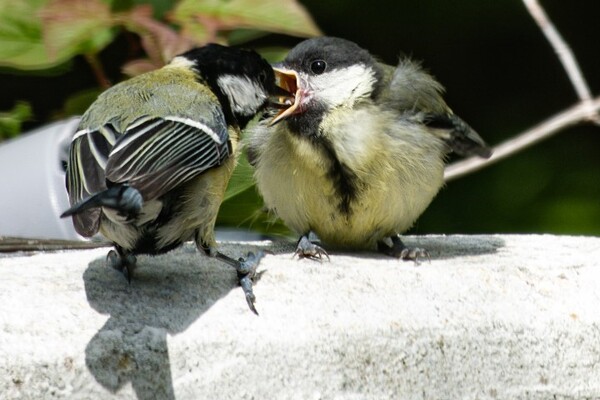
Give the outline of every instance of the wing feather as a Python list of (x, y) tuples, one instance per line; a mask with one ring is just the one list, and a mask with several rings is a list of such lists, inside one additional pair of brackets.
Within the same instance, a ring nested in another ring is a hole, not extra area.
[[(116, 138), (116, 132), (112, 125), (106, 125), (97, 130), (81, 130), (75, 133), (70, 149), (66, 180), (70, 203), (72, 205), (96, 193), (106, 189), (104, 170), (110, 149)], [(92, 236), (98, 232), (100, 209), (89, 209), (73, 216), (74, 227), (78, 233), (86, 237)]]
[(109, 156), (105, 171), (107, 180), (117, 183), (128, 183), (140, 191), (145, 199), (156, 198), (209, 169), (219, 165), (229, 157), (228, 134), (224, 123), (217, 132), (206, 124), (181, 118), (150, 118), (144, 117), (143, 120), (134, 122), (117, 141)]
[[(112, 124), (107, 124), (95, 130), (81, 130), (76, 133), (71, 145), (66, 181), (71, 205), (107, 188), (107, 182), (130, 184), (140, 191), (145, 199), (157, 198), (183, 183), (207, 170), (223, 163), (230, 156), (227, 128), (224, 124), (215, 131), (206, 124), (181, 118), (156, 118), (142, 117), (133, 123), (120, 135)], [(73, 216), (74, 225), (78, 233), (88, 237), (98, 232), (100, 219), (100, 209), (90, 209)]]
[(452, 151), (461, 156), (469, 156), (475, 154), (485, 158), (491, 156), (491, 151), (479, 134), (460, 118), (454, 114), (444, 101), (442, 96), (444, 91), (442, 85), (423, 69), (420, 64), (409, 59), (402, 59), (396, 68), (385, 65), (381, 65), (384, 74), (388, 83), (382, 90), (378, 100), (381, 104), (394, 110), (402, 112), (404, 116), (412, 116), (420, 123), (429, 128), (429, 132), (435, 135), (445, 142)]

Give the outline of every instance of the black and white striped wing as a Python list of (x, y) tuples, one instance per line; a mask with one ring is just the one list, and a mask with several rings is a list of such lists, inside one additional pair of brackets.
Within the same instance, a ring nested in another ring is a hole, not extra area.
[(139, 190), (145, 200), (157, 198), (179, 185), (209, 169), (222, 164), (230, 155), (227, 127), (224, 122), (210, 124), (197, 120), (175, 117), (152, 118), (142, 117), (131, 124), (117, 140), (109, 154), (105, 169), (106, 180), (117, 183), (127, 183)]
[[(66, 183), (70, 204), (73, 205), (96, 193), (106, 189), (105, 176), (104, 171), (110, 150), (116, 141), (117, 133), (112, 125), (106, 125), (96, 130), (83, 129), (76, 132), (71, 143), (66, 178)], [(87, 238), (98, 232), (100, 218), (100, 209), (89, 209), (73, 216), (73, 221), (76, 231)]]

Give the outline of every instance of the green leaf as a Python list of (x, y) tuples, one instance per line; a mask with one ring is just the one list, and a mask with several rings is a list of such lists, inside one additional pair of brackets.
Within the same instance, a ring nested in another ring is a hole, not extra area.
[(238, 163), (229, 182), (225, 195), (224, 200), (228, 200), (236, 196), (254, 186), (253, 173), (253, 168), (247, 160), (245, 153), (243, 153), (239, 158)]
[(105, 2), (109, 5), (111, 12), (116, 13), (130, 10), (134, 5), (134, 1), (132, 0), (105, 0)]
[(76, 55), (89, 53), (96, 54), (112, 41), (117, 33), (114, 27), (117, 23), (111, 14), (109, 5), (100, 0), (51, 0), (41, 11), (42, 25), (44, 36), (44, 41), (47, 47), (50, 58), (70, 58)]
[(36, 15), (47, 0), (14, 1), (10, 0), (0, 0), (0, 65), (13, 68), (26, 69), (42, 69), (50, 67), (58, 63), (48, 61), (45, 47), (42, 40), (41, 25)]
[(0, 0), (0, 66), (24, 70), (43, 70), (62, 64), (76, 55), (88, 52), (97, 52), (106, 46), (116, 36), (112, 28), (113, 23), (108, 5), (99, 0), (32, 0), (24, 1)]
[(304, 7), (295, 0), (207, 0), (203, 1), (193, 0), (182, 0), (175, 9), (173, 15), (173, 20), (181, 25), (185, 29), (191, 31), (200, 22), (210, 31), (232, 30), (241, 28), (292, 35), (302, 37), (321, 35), (320, 31)]
[(0, 139), (14, 137), (20, 133), (22, 123), (31, 119), (33, 115), (31, 106), (25, 102), (17, 102), (13, 109), (6, 112), (0, 112)]
[[(162, 19), (169, 11), (173, 9), (174, 6), (177, 2), (177, 0), (136, 0), (132, 1), (137, 5), (148, 4), (152, 6), (154, 18), (158, 20)], [(122, 0), (113, 0), (117, 2)]]
[(263, 31), (247, 29), (238, 29), (232, 31), (227, 34), (227, 40), (228, 44), (232, 46), (234, 45), (238, 45), (254, 40), (261, 38), (269, 34)]
[(82, 115), (97, 98), (103, 89), (95, 88), (78, 92), (70, 96), (65, 102), (63, 109), (64, 116)]
[(221, 205), (217, 221), (217, 225), (251, 229), (251, 230), (272, 235), (276, 235), (293, 237), (290, 231), (279, 219), (263, 210), (263, 203), (255, 188), (252, 187), (225, 201)]
[(283, 60), (290, 50), (289, 48), (281, 47), (262, 47), (255, 50), (270, 63), (274, 63), (279, 62)]
[(256, 189), (253, 177), (253, 168), (248, 162), (245, 154), (242, 154), (231, 178), (218, 214), (217, 224), (222, 226), (245, 227), (259, 232), (286, 236), (291, 234), (289, 229), (277, 218), (263, 210), (263, 202)]

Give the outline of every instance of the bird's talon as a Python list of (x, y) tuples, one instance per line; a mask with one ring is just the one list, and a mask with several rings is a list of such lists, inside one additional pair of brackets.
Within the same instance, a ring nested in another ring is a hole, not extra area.
[(131, 254), (121, 255), (115, 250), (110, 250), (106, 256), (107, 264), (112, 268), (122, 273), (130, 284), (136, 264), (137, 260), (135, 256)]
[(255, 306), (255, 303), (256, 299), (253, 293), (246, 293), (246, 297), (247, 303), (250, 309), (254, 314), (259, 315), (257, 310)]
[(405, 248), (400, 252), (399, 258), (403, 260), (411, 260), (418, 264), (420, 260), (426, 258), (430, 263), (431, 259), (429, 253), (424, 249), (416, 247), (414, 248)]
[(402, 242), (398, 236), (394, 236), (391, 238), (393, 243), (391, 247), (382, 241), (378, 243), (378, 250), (383, 253), (390, 256), (403, 260), (412, 260), (418, 265), (420, 260), (426, 258), (431, 261), (430, 255), (425, 249), (417, 247), (408, 247)]
[(240, 276), (239, 283), (242, 288), (244, 292), (247, 303), (251, 311), (257, 315), (259, 315), (255, 305), (256, 298), (253, 292), (252, 285), (252, 280), (254, 273), (251, 274), (249, 273), (241, 276), (238, 272), (238, 276)]
[(243, 290), (250, 310), (257, 315), (259, 315), (255, 306), (256, 298), (253, 292), (253, 282), (262, 276), (263, 270), (259, 273), (256, 272), (259, 263), (266, 253), (265, 251), (259, 251), (255, 253), (251, 252), (247, 253), (246, 261), (242, 258), (239, 259), (239, 264), (237, 268), (239, 283)]
[(122, 264), (121, 259), (117, 252), (114, 250), (110, 250), (107, 255), (106, 258), (107, 265), (114, 269), (121, 271), (122, 269)]
[(130, 285), (131, 283), (132, 276), (133, 271), (129, 266), (125, 265), (122, 271), (123, 274), (127, 280)]
[(330, 262), (330, 258), (326, 250), (320, 246), (312, 242), (304, 235), (299, 241), (296, 249), (292, 257), (293, 258), (297, 255), (299, 259), (306, 258), (322, 261), (324, 255)]
[(256, 269), (260, 261), (264, 257), (265, 253), (262, 251), (256, 252), (256, 254), (252, 252), (248, 252), (246, 259), (240, 257), (238, 260), (240, 264), (238, 268), (238, 276), (243, 277), (250, 275), (250, 278), (253, 278), (256, 273)]

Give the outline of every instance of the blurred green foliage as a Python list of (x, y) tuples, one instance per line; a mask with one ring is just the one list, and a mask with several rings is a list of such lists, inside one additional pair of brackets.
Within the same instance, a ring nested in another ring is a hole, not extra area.
[[(83, 112), (100, 91), (112, 83), (159, 66), (186, 47), (213, 41), (256, 48), (271, 61), (279, 61), (289, 48), (305, 37), (319, 34), (318, 25), (326, 34), (354, 40), (387, 63), (394, 64), (401, 54), (420, 60), (446, 86), (448, 104), (491, 144), (499, 143), (576, 103), (577, 99), (556, 55), (520, 1), (468, 0), (444, 1), (348, 0), (341, 2), (311, 0), (255, 0), (28, 0), (24, 1), (0, 0), (0, 86), (11, 95), (0, 98), (1, 121), (7, 118), (14, 130), (34, 128), (51, 120)], [(581, 124), (489, 168), (448, 184), (413, 228), (412, 233), (538, 232), (600, 235), (600, 128), (590, 124)], [(594, 44), (600, 40), (600, 27), (596, 20), (600, 12), (600, 2), (587, 0), (544, 0), (540, 1), (576, 54), (593, 93), (600, 93), (600, 59)], [(246, 227), (273, 233), (286, 233), (285, 228), (261, 211), (261, 203), (252, 183), (250, 166), (242, 159), (231, 183), (218, 223)], [(19, 105), (19, 101), (30, 103), (29, 113)]]
[[(67, 95), (61, 111), (55, 114), (61, 116), (82, 114), (102, 90), (111, 84), (99, 55), (106, 47), (125, 34), (130, 43), (129, 51), (142, 50), (140, 56), (125, 60), (120, 67), (125, 75), (132, 76), (161, 67), (174, 56), (192, 47), (211, 42), (227, 44), (242, 44), (270, 33), (274, 33), (303, 37), (319, 35), (320, 31), (304, 8), (294, 0), (183, 0), (179, 1), (161, 0), (140, 1), (100, 0), (30, 0), (15, 3), (11, 0), (0, 0), (0, 67), (8, 68), (10, 72), (29, 72), (60, 71), (76, 57), (82, 56), (86, 60), (94, 74), (97, 85)], [(248, 221), (264, 222), (267, 218), (259, 212), (261, 202), (254, 190), (251, 167), (242, 159), (227, 190), (224, 209), (237, 212), (222, 212), (221, 223), (236, 225), (235, 221), (243, 216)], [(27, 103), (19, 102), (12, 110), (0, 114), (0, 139), (17, 135), (23, 122), (32, 117), (32, 109)], [(284, 48), (268, 47), (262, 53), (267, 59), (278, 60), (288, 51)], [(279, 223), (278, 230), (286, 231)]]
[(182, 0), (178, 2), (161, 0), (141, 1), (101, 0), (31, 0), (16, 2), (9, 0), (0, 0), (0, 66), (21, 70), (39, 70), (48, 69), (66, 62), (79, 55), (94, 57), (111, 43), (122, 30), (136, 34), (146, 57), (142, 60), (129, 61), (135, 66), (124, 67), (126, 71), (138, 73), (161, 66), (174, 56), (194, 46), (212, 42), (228, 43), (230, 35), (239, 43), (271, 32), (303, 37), (318, 35), (320, 31), (305, 10), (294, 0)]
[(0, 140), (16, 136), (20, 133), (23, 122), (31, 119), (33, 115), (31, 106), (25, 102), (17, 102), (13, 108), (5, 112), (0, 112)]

